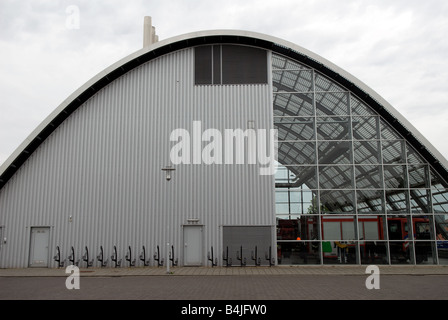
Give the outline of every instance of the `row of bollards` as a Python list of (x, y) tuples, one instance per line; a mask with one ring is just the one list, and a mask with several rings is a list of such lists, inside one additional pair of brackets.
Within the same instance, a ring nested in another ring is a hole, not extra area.
[[(81, 267), (83, 266), (88, 268), (94, 266), (94, 260), (90, 254), (87, 245), (84, 249), (81, 259), (76, 259), (75, 250), (73, 246), (71, 247), (69, 256), (65, 259), (62, 258), (60, 247), (56, 246), (56, 252), (54, 259), (57, 263), (58, 268), (64, 267), (65, 263), (68, 261), (67, 265), (73, 265)], [(110, 257), (110, 266), (117, 268), (122, 266), (123, 259), (119, 256), (117, 248), (114, 244), (112, 255)], [(131, 246), (128, 246), (128, 249), (124, 259), (129, 267), (134, 267), (138, 265), (137, 258), (133, 254)], [(100, 246), (100, 251), (96, 257), (100, 267), (107, 267), (109, 263), (109, 260), (106, 255), (102, 246)], [(158, 244), (153, 256), (155, 265), (159, 267), (164, 265), (164, 259), (160, 255), (160, 250)], [(150, 266), (150, 258), (148, 258), (145, 246), (142, 246), (142, 250), (139, 256), (139, 260), (141, 261), (143, 266)], [(171, 246), (171, 250), (169, 253), (169, 261), (173, 266), (177, 266), (178, 260), (174, 256), (174, 246)]]
[[(229, 247), (227, 246), (223, 252), (222, 261), (223, 259), (223, 266), (229, 267), (232, 266), (232, 259), (229, 255)], [(236, 253), (236, 258), (240, 261), (239, 266), (243, 267), (247, 265), (246, 257), (243, 257), (243, 248), (241, 245), (239, 250)], [(258, 255), (258, 248), (259, 247), (255, 246), (255, 250), (251, 252), (251, 258), (254, 262), (254, 266), (261, 266), (261, 259)], [(265, 254), (265, 260), (269, 261), (269, 266), (274, 266), (275, 262), (272, 256), (272, 251), (270, 246), (269, 249)], [(212, 262), (212, 267), (217, 266), (217, 258), (214, 257), (213, 247), (211, 247), (211, 251), (208, 254), (208, 260)]]
[[(68, 260), (68, 265), (83, 266), (88, 268), (94, 266), (94, 259), (92, 259), (87, 246), (85, 247), (84, 252), (81, 258), (77, 260), (75, 254), (75, 250), (73, 246), (71, 247), (70, 254), (66, 259), (62, 259), (61, 251), (59, 246), (57, 246), (54, 258), (59, 268), (64, 267), (65, 262)], [(120, 259), (117, 248), (114, 244), (112, 255), (110, 257), (110, 266), (117, 268), (122, 266), (123, 259)], [(137, 258), (133, 255), (131, 246), (128, 246), (128, 249), (124, 259), (129, 267), (133, 267), (137, 266)], [(103, 246), (100, 246), (100, 251), (96, 257), (100, 267), (108, 267), (109, 261), (104, 252)], [(158, 267), (163, 266), (165, 262), (162, 256), (161, 258), (159, 245), (157, 245), (153, 256), (154, 265)], [(223, 266), (229, 267), (232, 266), (232, 259), (229, 255), (229, 247), (226, 247), (222, 255)], [(145, 246), (142, 246), (142, 250), (139, 256), (139, 260), (141, 261), (143, 266), (150, 266), (150, 259), (148, 258)], [(246, 259), (243, 255), (243, 248), (241, 245), (240, 248), (236, 253), (236, 258), (240, 261), (239, 264), (242, 268), (247, 265)], [(261, 259), (258, 255), (258, 248), (256, 245), (253, 251), (251, 253), (251, 260), (254, 261), (254, 266), (261, 266)], [(174, 246), (171, 246), (168, 259), (170, 260), (167, 262), (173, 266), (177, 266), (178, 261), (174, 256)], [(218, 265), (217, 259), (214, 255), (213, 246), (208, 254), (208, 260), (211, 261), (211, 266), (213, 267)], [(271, 247), (269, 249), (265, 254), (265, 260), (269, 261), (269, 267), (275, 264), (272, 254)]]

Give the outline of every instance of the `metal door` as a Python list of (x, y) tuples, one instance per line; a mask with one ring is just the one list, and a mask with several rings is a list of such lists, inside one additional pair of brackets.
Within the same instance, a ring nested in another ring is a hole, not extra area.
[(203, 226), (184, 226), (184, 266), (202, 266), (203, 254), (202, 242), (203, 240)]
[(272, 247), (272, 226), (223, 226), (223, 250), (227, 256), (231, 259), (232, 265), (241, 265), (245, 258), (247, 265), (254, 265), (255, 261), (252, 261), (252, 255), (255, 259), (255, 253), (259, 259), (260, 263), (267, 264), (266, 255)]
[(31, 227), (30, 251), (30, 267), (48, 267), (49, 243), (49, 227)]

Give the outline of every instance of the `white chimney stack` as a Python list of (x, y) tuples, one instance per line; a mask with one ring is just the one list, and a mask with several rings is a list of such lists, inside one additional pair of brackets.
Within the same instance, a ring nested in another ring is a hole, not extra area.
[(152, 20), (150, 16), (145, 16), (144, 19), (143, 39), (143, 47), (146, 47), (158, 41), (158, 36), (156, 35), (155, 28), (152, 24)]

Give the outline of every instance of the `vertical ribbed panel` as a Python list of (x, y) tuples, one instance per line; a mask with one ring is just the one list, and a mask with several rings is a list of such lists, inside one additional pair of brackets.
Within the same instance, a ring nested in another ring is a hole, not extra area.
[(183, 236), (182, 225), (188, 224), (188, 218), (197, 218), (204, 227), (204, 265), (209, 247), (214, 246), (215, 256), (221, 257), (222, 225), (275, 225), (274, 202), (274, 177), (259, 175), (259, 165), (228, 165), (182, 164), (177, 166), (171, 181), (167, 182), (161, 169), (170, 164), (170, 150), (176, 143), (169, 140), (171, 132), (177, 128), (184, 128), (192, 134), (193, 121), (201, 121), (203, 131), (212, 127), (224, 133), (224, 129), (247, 129), (247, 120), (254, 120), (256, 128), (272, 129), (272, 105), (269, 85), (222, 86), (194, 86), (193, 49), (188, 49), (167, 55), (140, 66), (107, 86), (74, 112), (33, 154), (0, 192), (0, 225), (8, 243), (2, 246), (0, 253), (0, 267), (27, 267), (29, 262), (30, 228), (34, 226), (47, 226), (51, 228), (49, 262), (52, 267), (56, 246), (60, 246), (63, 259), (69, 257), (71, 245), (75, 248), (76, 259), (81, 259), (85, 247), (89, 247), (90, 259), (95, 259), (101, 245), (109, 261), (115, 244), (123, 261), (130, 245), (138, 262), (138, 256), (144, 245), (152, 263), (156, 245), (160, 246), (162, 256), (166, 258), (166, 242), (172, 243), (175, 248), (175, 256), (182, 265)]

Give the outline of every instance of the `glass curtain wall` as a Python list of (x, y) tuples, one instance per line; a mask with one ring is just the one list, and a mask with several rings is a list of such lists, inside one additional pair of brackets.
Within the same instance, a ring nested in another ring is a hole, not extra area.
[(279, 55), (272, 54), (272, 65), (274, 126), (278, 131), (278, 168), (276, 178), (277, 257), (279, 264), (448, 264), (448, 185), (390, 124), (386, 123), (376, 112), (345, 88), (311, 68)]

